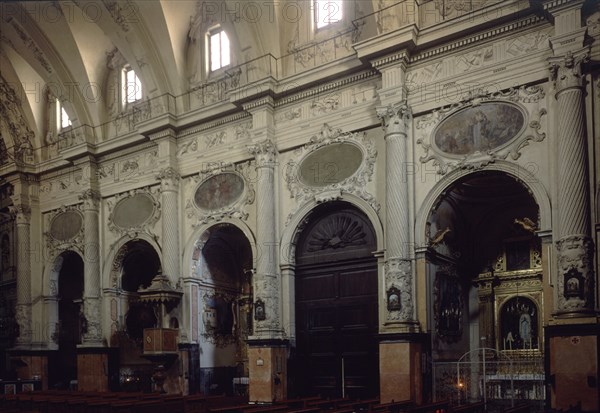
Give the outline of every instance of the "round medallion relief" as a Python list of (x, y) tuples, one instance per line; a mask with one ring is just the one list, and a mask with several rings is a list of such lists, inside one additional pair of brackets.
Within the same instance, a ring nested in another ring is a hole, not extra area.
[(462, 156), (472, 154), (476, 152), (486, 153), (504, 145), (520, 134), (525, 126), (525, 114), (518, 106), (503, 102), (486, 102), (479, 105), (460, 110), (442, 121), (434, 133), (434, 145), (442, 152), (449, 155)]
[(60, 241), (66, 241), (73, 238), (81, 231), (83, 224), (83, 220), (81, 214), (75, 211), (65, 211), (55, 216), (50, 225), (50, 233), (53, 238)]
[(115, 205), (112, 216), (112, 220), (115, 225), (121, 228), (128, 228), (139, 227), (152, 217), (155, 208), (153, 200), (148, 195), (142, 194), (135, 194), (135, 195), (122, 199)]
[(200, 184), (195, 193), (194, 198), (195, 204), (200, 208), (206, 210), (217, 210), (233, 204), (242, 196), (244, 189), (244, 179), (235, 173), (222, 173), (213, 176), (207, 179)]
[(300, 181), (306, 185), (316, 187), (323, 187), (341, 182), (350, 177), (358, 170), (363, 160), (363, 154), (360, 148), (353, 144), (347, 143), (335, 143), (320, 148), (312, 152), (301, 161), (298, 172)]

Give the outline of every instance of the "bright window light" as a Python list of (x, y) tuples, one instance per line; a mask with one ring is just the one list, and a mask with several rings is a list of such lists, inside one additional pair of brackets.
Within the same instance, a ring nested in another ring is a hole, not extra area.
[(142, 98), (142, 86), (141, 82), (139, 78), (131, 68), (125, 68), (125, 83), (124, 88), (125, 92), (125, 96), (124, 103), (132, 103), (137, 101)]
[(64, 108), (65, 107), (61, 107), (61, 126), (62, 128), (66, 128), (72, 125), (72, 124), (66, 111)]
[(342, 4), (342, 0), (316, 0), (314, 3), (314, 15), (317, 29), (322, 28), (330, 24), (338, 22), (342, 20), (343, 16)]
[(63, 129), (67, 128), (73, 125), (65, 109), (58, 99), (56, 99), (56, 111), (57, 123), (59, 131)]
[(212, 72), (230, 64), (230, 44), (226, 31), (220, 30), (216, 32), (210, 33), (209, 37), (210, 53), (210, 66)]

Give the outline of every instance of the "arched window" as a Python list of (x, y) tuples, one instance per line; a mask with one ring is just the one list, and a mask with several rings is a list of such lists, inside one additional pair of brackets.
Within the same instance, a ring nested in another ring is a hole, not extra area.
[(208, 51), (210, 71), (215, 71), (230, 65), (231, 61), (230, 42), (226, 32), (220, 28), (216, 28), (208, 32)]

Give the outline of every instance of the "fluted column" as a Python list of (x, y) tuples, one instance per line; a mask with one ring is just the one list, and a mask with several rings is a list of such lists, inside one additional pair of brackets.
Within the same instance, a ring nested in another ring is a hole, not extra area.
[(157, 177), (161, 183), (162, 228), (163, 239), (162, 252), (162, 268), (163, 274), (169, 278), (171, 285), (175, 286), (181, 276), (180, 269), (179, 235), (178, 200), (179, 181), (180, 177), (177, 171), (172, 167), (167, 167), (161, 171)]
[(31, 272), (30, 253), (31, 249), (30, 242), (30, 227), (31, 211), (28, 205), (22, 204), (17, 204), (9, 208), (15, 218), (16, 224), (17, 250), (17, 279), (16, 288), (17, 292), (16, 313), (15, 317), (19, 328), (19, 335), (16, 341), (16, 347), (25, 347), (31, 344), (32, 339), (31, 300)]
[(79, 199), (83, 201), (84, 223), (84, 281), (83, 304), (84, 315), (86, 322), (86, 328), (83, 333), (82, 345), (88, 347), (100, 347), (103, 345), (102, 341), (102, 317), (100, 292), (101, 282), (100, 270), (99, 229), (99, 216), (100, 194), (96, 190), (88, 189), (81, 194)]
[(255, 336), (267, 338), (275, 338), (280, 335), (281, 329), (279, 294), (281, 281), (278, 273), (277, 256), (276, 220), (275, 199), (275, 182), (276, 148), (272, 141), (267, 139), (249, 148), (249, 150), (256, 158), (257, 181), (256, 188), (257, 216), (256, 231), (257, 245), (259, 253), (256, 262), (256, 273), (254, 279)]
[(574, 53), (568, 51), (566, 55), (550, 58), (551, 79), (555, 85), (555, 95), (557, 102), (557, 122), (558, 158), (557, 162), (558, 232), (556, 245), (558, 256), (558, 294), (557, 307), (558, 313), (573, 315), (577, 313), (588, 313), (594, 310), (594, 283), (593, 254), (594, 249), (590, 225), (590, 204), (587, 138), (584, 101), (583, 80), (581, 69), (582, 64), (588, 57), (588, 51), (584, 49)]
[(386, 217), (385, 285), (386, 297), (393, 295), (396, 289), (399, 293), (399, 305), (392, 303), (387, 303), (387, 322), (414, 324), (414, 298), (410, 240), (409, 197), (409, 190), (407, 174), (407, 140), (409, 133), (411, 112), (405, 101), (401, 103), (377, 108), (377, 115), (382, 120), (382, 124), (385, 131), (386, 153)]

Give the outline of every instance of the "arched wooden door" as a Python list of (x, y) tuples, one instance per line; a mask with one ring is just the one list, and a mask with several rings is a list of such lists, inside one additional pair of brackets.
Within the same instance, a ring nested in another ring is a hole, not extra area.
[(297, 338), (296, 361), (291, 372), (299, 395), (319, 395), (333, 397), (347, 396), (355, 398), (378, 396), (379, 386), (378, 362), (377, 275), (377, 262), (372, 253), (377, 249), (374, 231), (368, 219), (362, 213), (346, 203), (329, 203), (314, 212), (313, 217), (301, 234), (297, 247), (295, 287), (296, 295), (296, 334)]

